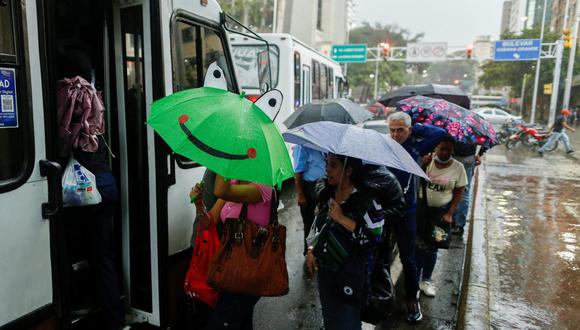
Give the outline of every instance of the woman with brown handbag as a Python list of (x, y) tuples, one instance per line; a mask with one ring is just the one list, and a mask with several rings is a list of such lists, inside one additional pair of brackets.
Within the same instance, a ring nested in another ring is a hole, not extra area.
[[(247, 205), (247, 219), (261, 226), (267, 225), (270, 220), (273, 192), (273, 188), (262, 184), (242, 181), (226, 180), (221, 175), (216, 175), (214, 194), (218, 199), (212, 208), (208, 212), (204, 207), (201, 196), (203, 188), (202, 184), (197, 183), (190, 193), (190, 197), (195, 200), (195, 204), (202, 228), (207, 228), (211, 225), (217, 225), (220, 233), (221, 222), (216, 221), (219, 219), (223, 221), (228, 218), (235, 218), (239, 217), (244, 204)], [(259, 296), (222, 291), (220, 294), (207, 329), (253, 329), (253, 315), (254, 307), (260, 298)]]
[(318, 205), (319, 211), (310, 232), (308, 240), (309, 245), (306, 256), (306, 267), (310, 274), (318, 270), (318, 283), (324, 323), (324, 328), (328, 330), (343, 329), (361, 329), (361, 309), (365, 306), (370, 263), (376, 247), (381, 239), (384, 223), (384, 214), (376, 192), (368, 188), (364, 181), (364, 171), (361, 160), (333, 154), (327, 156), (326, 175), (327, 179), (319, 183)]

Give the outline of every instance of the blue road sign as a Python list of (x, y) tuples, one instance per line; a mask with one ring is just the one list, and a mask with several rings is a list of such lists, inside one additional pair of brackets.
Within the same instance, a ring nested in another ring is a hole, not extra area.
[(494, 60), (497, 61), (527, 61), (536, 60), (540, 57), (541, 43), (540, 39), (515, 39), (513, 40), (504, 40), (496, 41), (495, 45)]
[(367, 58), (367, 44), (348, 44), (346, 45), (332, 45), (331, 55), (332, 59), (338, 62), (345, 63), (362, 63), (366, 62)]

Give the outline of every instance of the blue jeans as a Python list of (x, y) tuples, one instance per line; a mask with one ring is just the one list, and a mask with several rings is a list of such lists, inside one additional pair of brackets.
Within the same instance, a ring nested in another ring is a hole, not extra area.
[(417, 280), (419, 281), (423, 280), (424, 281), (430, 281), (432, 276), (433, 271), (437, 260), (437, 249), (425, 249), (417, 248), (416, 252), (417, 270)]
[(239, 330), (253, 330), (253, 316), (254, 308), (260, 297), (256, 296), (232, 293), (224, 291), (220, 293), (218, 300), (215, 307), (210, 321), (206, 330), (226, 329)]
[(396, 222), (392, 225), (396, 235), (397, 244), (399, 249), (399, 255), (403, 270), (405, 285), (405, 291), (407, 299), (408, 300), (416, 299), (416, 295), (419, 289), (417, 278), (417, 269), (415, 256), (416, 224), (416, 208), (414, 207), (406, 210), (405, 219)]
[(464, 190), (462, 200), (459, 205), (453, 217), (453, 223), (455, 226), (463, 228), (465, 226), (470, 206), (471, 186), (475, 166), (475, 162), (469, 162), (463, 163), (467, 176), (467, 185)]
[(537, 151), (542, 152), (543, 152), (554, 144), (556, 141), (561, 140), (564, 144), (566, 152), (570, 151), (571, 147), (569, 142), (569, 138), (565, 132), (566, 131), (561, 131), (563, 132), (553, 132), (549, 138), (549, 140)]

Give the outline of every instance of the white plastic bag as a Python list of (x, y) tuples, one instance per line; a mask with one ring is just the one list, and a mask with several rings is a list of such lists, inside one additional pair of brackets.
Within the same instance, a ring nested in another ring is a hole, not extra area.
[(62, 177), (62, 199), (64, 207), (70, 207), (92, 205), (100, 203), (102, 200), (101, 196), (96, 187), (96, 182), (94, 174), (84, 167), (80, 165), (78, 161), (71, 157)]

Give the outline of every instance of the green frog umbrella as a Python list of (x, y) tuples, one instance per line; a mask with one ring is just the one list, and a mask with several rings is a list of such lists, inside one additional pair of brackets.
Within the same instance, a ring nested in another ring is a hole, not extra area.
[(165, 97), (153, 103), (147, 123), (162, 137), (175, 153), (182, 155), (205, 166), (226, 178), (250, 181), (280, 187), (284, 180), (293, 176), (292, 166), (286, 146), (278, 129), (273, 121), (280, 108), (282, 101), (282, 93), (276, 89), (265, 93), (254, 104), (242, 95), (228, 92), (223, 72), (216, 63), (212, 63), (208, 69), (203, 87), (179, 92)]

